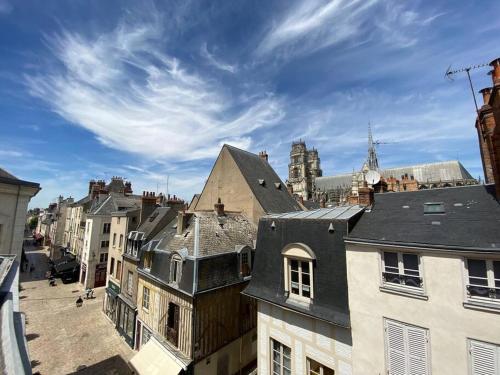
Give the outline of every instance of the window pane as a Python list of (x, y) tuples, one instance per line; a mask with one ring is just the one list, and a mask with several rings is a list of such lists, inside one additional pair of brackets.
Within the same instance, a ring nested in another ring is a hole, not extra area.
[(387, 272), (392, 272), (391, 270), (387, 270), (387, 268), (396, 268), (394, 269), (398, 270), (398, 260), (397, 253), (385, 252), (384, 253), (384, 259), (385, 267)]
[(302, 284), (305, 286), (309, 286), (310, 284), (310, 275), (308, 274), (302, 274)]
[(414, 254), (403, 254), (403, 262), (405, 274), (410, 275), (417, 276), (419, 275), (418, 262), (418, 256)]
[(500, 288), (500, 261), (493, 261), (493, 265), (495, 282), (495, 286), (496, 288)]
[(486, 267), (486, 263), (484, 260), (468, 259), (468, 268), (469, 276), (472, 277), (477, 277), (486, 278), (487, 276)]
[(280, 346), (279, 342), (273, 340), (273, 349), (278, 351), (280, 350)]
[(301, 264), (302, 272), (305, 273), (309, 273), (309, 262), (302, 261)]
[(291, 268), (293, 270), (297, 270), (298, 272), (298, 261), (296, 260), (290, 260)]
[(292, 282), (299, 282), (299, 275), (297, 271), (292, 271), (291, 274), (291, 278)]
[(283, 350), (284, 356), (289, 357), (290, 359), (291, 355), (291, 349), (289, 347), (285, 346), (283, 346)]
[(277, 362), (280, 362), (280, 353), (278, 351), (274, 350), (273, 351), (273, 360)]
[(284, 368), (289, 369), (291, 369), (291, 359), (288, 357), (284, 356), (283, 360), (283, 364)]

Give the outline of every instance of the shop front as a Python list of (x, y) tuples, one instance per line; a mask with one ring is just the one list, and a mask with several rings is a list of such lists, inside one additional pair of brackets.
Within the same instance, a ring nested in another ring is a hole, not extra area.
[(117, 300), (118, 304), (118, 314), (117, 329), (121, 336), (122, 335), (127, 343), (134, 349), (135, 320), (136, 322), (136, 308), (127, 301), (120, 297), (119, 295)]
[(120, 287), (111, 281), (109, 281), (106, 290), (104, 305), (104, 312), (111, 320), (116, 326), (117, 322), (118, 300), (118, 296), (120, 291)]

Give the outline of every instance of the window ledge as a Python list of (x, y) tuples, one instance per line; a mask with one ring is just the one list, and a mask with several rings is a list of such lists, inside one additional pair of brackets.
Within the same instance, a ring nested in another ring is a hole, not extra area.
[(484, 300), (486, 301), (474, 300), (470, 299), (462, 303), (464, 307), (465, 308), (484, 311), (486, 311), (500, 313), (500, 303), (491, 301), (492, 302)]
[(307, 301), (305, 300), (292, 297), (288, 297), (285, 302), (288, 304), (301, 308), (308, 310), (310, 309), (311, 301), (309, 300)]
[(398, 287), (389, 285), (384, 285), (379, 287), (379, 290), (382, 292), (405, 296), (422, 300), (428, 300), (428, 296), (424, 294), (424, 290), (416, 290), (402, 287)]

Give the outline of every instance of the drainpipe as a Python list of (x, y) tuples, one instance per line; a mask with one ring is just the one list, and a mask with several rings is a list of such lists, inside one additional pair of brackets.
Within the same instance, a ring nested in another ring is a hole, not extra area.
[(199, 244), (200, 228), (199, 217), (195, 214), (195, 222), (194, 245), (193, 253), (194, 258), (193, 281), (193, 297), (192, 302), (193, 306), (192, 311), (192, 328), (191, 332), (192, 338), (191, 337), (192, 345), (192, 351), (191, 355), (193, 359), (192, 366), (192, 371), (194, 372), (195, 363), (194, 363), (196, 347), (196, 343), (195, 341), (197, 336), (195, 331), (196, 323), (196, 308), (195, 293), (197, 289), (197, 285), (198, 277), (197, 272), (198, 268)]
[[(18, 185), (16, 202), (14, 216), (14, 221), (12, 226), (10, 243), (8, 255), (12, 254), (12, 248), (14, 237), (14, 233), (17, 219), (17, 215), (19, 199), (20, 193), (21, 185)], [(24, 238), (24, 231), (23, 233), (23, 240)]]

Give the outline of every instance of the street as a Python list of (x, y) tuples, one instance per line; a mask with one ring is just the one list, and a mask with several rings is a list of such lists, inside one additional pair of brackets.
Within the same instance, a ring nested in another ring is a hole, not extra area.
[(95, 298), (90, 300), (84, 299), (83, 306), (78, 308), (75, 303), (79, 295), (84, 296), (83, 288), (77, 283), (63, 284), (59, 278), (56, 286), (50, 287), (44, 273), (48, 270), (46, 246), (38, 250), (32, 247), (26, 247), (26, 252), (29, 262), (34, 265), (34, 271), (20, 273), (20, 299), (21, 309), (26, 315), (26, 333), (33, 373), (45, 375), (70, 374), (122, 374), (126, 375), (131, 373), (127, 365), (134, 353), (117, 333), (111, 323), (102, 312), (104, 288), (95, 289)]

